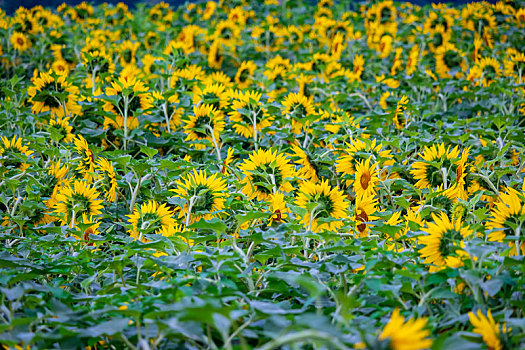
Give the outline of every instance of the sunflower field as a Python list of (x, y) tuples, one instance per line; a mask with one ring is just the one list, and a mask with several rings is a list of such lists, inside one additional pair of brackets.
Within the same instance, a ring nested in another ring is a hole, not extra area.
[(11, 15), (0, 10), (0, 349), (395, 349), (525, 349), (525, 3), (519, 1), (479, 2), (457, 7), (442, 4), (420, 7), (409, 3), (281, 0), (220, 0), (188, 4), (176, 9), (162, 3), (129, 9), (125, 4), (20, 8)]

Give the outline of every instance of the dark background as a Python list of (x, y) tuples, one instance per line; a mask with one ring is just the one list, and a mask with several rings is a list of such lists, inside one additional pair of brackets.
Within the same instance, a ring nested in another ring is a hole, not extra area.
[[(75, 5), (80, 4), (83, 0), (0, 0), (0, 8), (7, 12), (8, 14), (12, 14), (18, 7), (22, 6), (27, 8), (31, 8), (37, 5), (42, 5), (49, 8), (55, 8), (65, 2), (70, 5)], [(86, 1), (94, 5), (106, 2), (112, 4), (116, 4), (120, 2), (127, 3), (131, 10), (135, 4), (140, 2), (153, 5), (162, 1), (160, 0), (96, 0), (92, 1)], [(408, 0), (411, 2), (420, 5), (429, 4), (433, 2), (439, 2), (448, 3), (456, 5), (465, 4), (476, 0), (443, 0), (439, 1), (421, 0)], [(164, 0), (164, 2), (169, 3), (174, 8), (175, 8), (187, 2), (201, 2), (206, 0), (197, 1), (177, 0)], [(491, 3), (496, 0), (492, 0)]]

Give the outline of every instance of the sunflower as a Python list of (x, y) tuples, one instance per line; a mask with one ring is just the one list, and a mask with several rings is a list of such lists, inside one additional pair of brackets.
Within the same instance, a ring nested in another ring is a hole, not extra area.
[(400, 314), (399, 309), (396, 308), (392, 314), (389, 321), (378, 338), (382, 346), (377, 346), (377, 348), (382, 348), (396, 350), (414, 350), (427, 349), (432, 346), (432, 340), (428, 338), (430, 335), (430, 331), (426, 330), (426, 318), (414, 319), (410, 319), (405, 322), (404, 317)]
[(233, 98), (232, 104), (231, 106), (232, 110), (229, 114), (229, 119), (234, 123), (233, 126), (236, 133), (248, 138), (254, 137), (254, 129), (259, 133), (265, 128), (270, 126), (274, 117), (269, 116), (261, 102), (261, 93), (253, 91), (244, 91), (244, 92), (237, 90), (232, 94)]
[(407, 105), (409, 101), (405, 94), (403, 95), (401, 99), (397, 102), (396, 107), (393, 114), (394, 114), (393, 120), (396, 128), (399, 129), (403, 129), (406, 127), (407, 121), (406, 116), (404, 112), (405, 112), (407, 108), (406, 105)]
[(54, 208), (54, 212), (59, 215), (60, 220), (63, 225), (70, 225), (70, 227), (74, 227), (82, 215), (93, 216), (100, 214), (103, 207), (102, 202), (104, 201), (97, 199), (99, 195), (95, 188), (90, 186), (85, 180), (75, 180), (72, 185), (61, 187), (56, 197), (56, 203)]
[[(465, 175), (463, 171), (466, 161), (466, 156), (468, 156), (468, 150), (464, 151), (462, 157), (460, 157), (460, 148), (457, 146), (450, 150), (450, 146), (445, 148), (444, 142), (437, 145), (435, 144), (429, 147), (425, 147), (423, 152), (418, 155), (424, 160), (413, 163), (410, 172), (417, 181), (415, 185), (419, 189), (428, 188), (437, 188), (442, 186), (446, 189), (460, 182)], [(461, 168), (460, 174), (457, 173), (459, 168)], [(444, 180), (448, 181), (446, 186)]]
[(95, 162), (95, 158), (93, 153), (90, 149), (88, 143), (82, 135), (78, 135), (77, 139), (74, 140), (75, 147), (80, 157), (79, 164), (76, 169), (79, 173), (83, 174), (83, 178), (89, 181), (92, 179), (92, 173), (94, 172)]
[(313, 99), (297, 93), (289, 93), (288, 95), (282, 103), (285, 108), (283, 112), (289, 120), (291, 118), (291, 127), (292, 131), (296, 134), (300, 133), (302, 129), (306, 128), (309, 124), (309, 120), (305, 120), (306, 118), (315, 114), (315, 110), (313, 104)]
[(29, 100), (32, 104), (32, 112), (36, 114), (49, 111), (54, 115), (61, 118), (72, 115), (78, 115), (81, 111), (81, 107), (78, 103), (79, 88), (67, 81), (67, 76), (56, 72), (40, 72), (37, 78), (34, 79), (33, 86), (28, 87), (28, 92)]
[(214, 83), (207, 85), (202, 89), (197, 85), (193, 92), (193, 105), (206, 104), (211, 105), (216, 111), (221, 111), (227, 108), (229, 104), (229, 94), (225, 86), (219, 83)]
[(273, 223), (277, 223), (284, 222), (288, 218), (290, 211), (286, 206), (286, 202), (284, 198), (284, 194), (281, 192), (277, 192), (271, 194), (268, 199), (269, 205), (268, 209), (272, 214), (269, 220), (268, 226), (272, 226)]
[(141, 205), (136, 205), (132, 214), (128, 215), (129, 222), (132, 227), (128, 232), (132, 238), (144, 242), (148, 241), (142, 236), (149, 233), (158, 234), (169, 237), (173, 234), (176, 223), (173, 217), (173, 212), (164, 204), (159, 204), (155, 201), (151, 200)]
[[(486, 227), (490, 230), (495, 230), (488, 235), (488, 241), (503, 242), (507, 235), (513, 235), (513, 231), (518, 235), (518, 230), (522, 230), (525, 229), (525, 223), (519, 219), (521, 216), (525, 215), (525, 193), (521, 193), (514, 189), (508, 187), (505, 188), (505, 192), (500, 194), (496, 203), (492, 211), (492, 216), (487, 223)], [(520, 255), (517, 248), (511, 250), (510, 255)], [(521, 242), (521, 253), (525, 256), (525, 244)], [(508, 242), (511, 247), (515, 247), (515, 242)]]
[(136, 53), (140, 46), (140, 42), (131, 42), (129, 39), (120, 44), (117, 50), (120, 58), (120, 62), (123, 67), (136, 65)]
[(225, 208), (224, 204), (227, 197), (226, 192), (226, 180), (215, 174), (208, 176), (207, 171), (198, 171), (194, 169), (193, 173), (190, 173), (176, 182), (177, 188), (170, 190), (176, 194), (175, 197), (185, 199), (186, 203), (183, 209), (180, 213), (180, 217), (186, 217), (186, 225), (203, 219), (208, 220), (215, 217), (220, 217), (221, 213)]
[(356, 196), (367, 197), (375, 195), (377, 191), (376, 187), (379, 180), (379, 173), (377, 169), (378, 163), (374, 163), (370, 166), (371, 156), (365, 161), (358, 161), (356, 166), (355, 179), (353, 185), (353, 189), (356, 195)]
[(257, 200), (266, 200), (270, 194), (279, 191), (286, 192), (290, 192), (294, 189), (290, 182), (295, 176), (295, 171), (289, 159), (285, 155), (279, 154), (277, 151), (265, 150), (260, 149), (251, 153), (249, 157), (238, 167), (245, 176), (243, 180), (244, 185), (242, 192), (252, 199), (257, 197)]
[[(358, 139), (351, 139), (350, 144), (347, 144), (347, 148), (344, 150), (344, 154), (339, 157), (336, 164), (336, 171), (341, 173), (345, 177), (350, 177), (355, 174), (359, 160), (363, 161), (372, 156), (372, 158), (377, 159), (380, 167), (383, 167), (393, 165), (394, 163), (390, 150), (384, 149), (382, 144), (378, 144), (375, 138), (373, 140), (357, 138)], [(346, 179), (346, 186), (351, 186), (353, 182), (351, 179)]]
[(451, 222), (446, 213), (441, 212), (439, 217), (432, 213), (433, 222), (427, 224), (427, 227), (422, 229), (429, 234), (419, 238), (419, 243), (425, 246), (419, 250), (421, 256), (425, 259), (424, 263), (431, 265), (429, 271), (434, 272), (439, 271), (447, 267), (456, 268), (464, 265), (462, 259), (468, 255), (463, 249), (464, 246), (463, 239), (472, 234), (474, 232), (468, 227), (463, 227), (461, 221)]
[(343, 219), (348, 218), (348, 208), (349, 204), (345, 200), (345, 195), (343, 191), (336, 188), (333, 188), (329, 185), (327, 179), (317, 183), (310, 181), (305, 181), (300, 185), (296, 199), (294, 204), (306, 210), (308, 212), (302, 217), (301, 221), (309, 231), (315, 232), (326, 231), (334, 232), (344, 225)]
[(359, 235), (359, 237), (365, 237), (369, 235), (371, 225), (368, 223), (379, 219), (379, 217), (372, 214), (377, 213), (377, 209), (376, 205), (378, 204), (377, 199), (373, 196), (359, 196), (355, 198), (355, 208), (354, 215), (351, 219), (355, 222), (355, 228)]
[(0, 146), (0, 161), (3, 166), (8, 167), (10, 166), (24, 170), (28, 165), (21, 162), (18, 157), (21, 156), (25, 157), (29, 157), (34, 152), (27, 146), (23, 146), (22, 141), (23, 139), (15, 135), (11, 140), (4, 136), (0, 137), (2, 143)]
[(23, 33), (17, 32), (13, 32), (13, 33), (10, 37), (10, 42), (14, 49), (20, 52), (23, 52), (27, 50), (31, 47), (31, 42)]
[(303, 149), (297, 145), (292, 145), (291, 151), (294, 152), (289, 155), (294, 159), (298, 159), (294, 162), (302, 166), (298, 171), (298, 176), (303, 177), (309, 180), (314, 183), (317, 183), (319, 179), (317, 173), (317, 166), (313, 162), (310, 155), (306, 153)]
[[(204, 104), (197, 106), (193, 106), (193, 115), (189, 116), (189, 120), (186, 121), (183, 128), (186, 135), (185, 141), (207, 140), (214, 144), (218, 144), (220, 140), (220, 133), (224, 130), (225, 124), (224, 119), (224, 115), (217, 110), (212, 105)], [(205, 149), (205, 145), (195, 143), (193, 144), (194, 148), (201, 150)]]
[(59, 141), (64, 141), (62, 142), (69, 143), (75, 140), (75, 135), (71, 132), (73, 128), (69, 124), (69, 117), (61, 118), (51, 118), (49, 122), (49, 126), (48, 130), (51, 135), (55, 135)]
[(208, 65), (210, 68), (220, 70), (225, 56), (222, 54), (224, 41), (220, 40), (214, 40), (210, 47), (208, 55)]
[(465, 54), (461, 51), (457, 49), (455, 45), (451, 43), (444, 43), (443, 45), (437, 48), (434, 56), (436, 61), (436, 72), (440, 78), (452, 78), (451, 71), (456, 71), (454, 76), (457, 80), (463, 76), (463, 72), (467, 70), (467, 65), (464, 58)]
[(405, 71), (406, 75), (410, 76), (416, 72), (419, 64), (420, 48), (418, 45), (414, 44), (410, 50), (409, 53), (406, 64), (406, 69)]
[(96, 235), (100, 235), (99, 227), (101, 222), (96, 219), (96, 217), (90, 216), (84, 213), (78, 223), (81, 224), (81, 228), (75, 227), (81, 234), (81, 236), (75, 235), (73, 236), (79, 240), (83, 240), (86, 245), (90, 246), (94, 246), (96, 244), (90, 240), (90, 234)]
[(118, 186), (113, 165), (111, 162), (104, 158), (99, 158), (95, 164), (95, 168), (97, 171), (97, 181), (103, 189), (103, 193), (105, 198), (108, 202), (114, 202), (116, 198), (116, 193)]
[(236, 84), (238, 89), (244, 89), (250, 86), (253, 82), (254, 75), (256, 68), (257, 70), (257, 65), (252, 61), (243, 61), (238, 69), (234, 78)]
[(56, 196), (61, 187), (69, 185), (70, 181), (66, 177), (68, 170), (67, 165), (62, 166), (60, 160), (57, 162), (52, 162), (47, 168), (47, 175), (43, 175), (43, 179), (40, 181), (46, 186), (41, 188), (40, 193), (41, 197), (45, 198), (48, 197), (48, 199), (43, 201), (47, 208), (52, 209), (56, 203)]
[(114, 113), (116, 115), (126, 116), (129, 117), (135, 115), (139, 110), (146, 111), (152, 107), (152, 98), (148, 88), (144, 83), (136, 78), (137, 71), (133, 68), (127, 71), (123, 70), (118, 80), (111, 82), (111, 87), (107, 87), (105, 92), (107, 96), (116, 96), (119, 98), (114, 102), (106, 101), (103, 107), (105, 111)]
[(511, 328), (507, 328), (505, 323), (501, 325), (495, 322), (491, 314), (491, 310), (489, 309), (486, 316), (478, 309), (477, 315), (472, 312), (468, 312), (469, 320), (474, 327), (473, 332), (482, 336), (483, 341), (488, 347), (488, 349), (495, 350), (507, 349), (507, 335), (511, 330)]

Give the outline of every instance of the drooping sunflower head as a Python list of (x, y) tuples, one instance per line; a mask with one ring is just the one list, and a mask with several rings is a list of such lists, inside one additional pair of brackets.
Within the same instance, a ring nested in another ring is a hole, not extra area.
[[(224, 129), (225, 125), (224, 118), (224, 114), (220, 112), (211, 105), (205, 104), (201, 104), (201, 105), (193, 107), (193, 115), (190, 115), (183, 128), (186, 135), (186, 141), (207, 140), (212, 143), (214, 138), (218, 144), (219, 140), (220, 134)], [(197, 149), (204, 149), (206, 145), (200, 144), (194, 144), (193, 146)]]
[(314, 232), (319, 232), (323, 229), (331, 232), (335, 231), (344, 225), (343, 221), (339, 220), (333, 221), (330, 219), (343, 219), (348, 217), (348, 202), (345, 201), (345, 195), (342, 190), (330, 186), (327, 180), (316, 183), (310, 181), (306, 181), (301, 184), (294, 204), (307, 210), (307, 214), (301, 219), (306, 228)]
[(447, 267), (455, 268), (463, 266), (463, 258), (468, 254), (462, 249), (464, 246), (463, 239), (474, 232), (467, 226), (463, 226), (461, 221), (452, 222), (446, 213), (441, 212), (439, 216), (432, 213), (433, 222), (427, 223), (427, 227), (422, 229), (429, 234), (419, 238), (419, 241), (424, 247), (419, 250), (420, 255), (425, 259), (424, 262), (430, 265), (429, 272), (435, 272), (441, 270)]
[(295, 171), (290, 161), (286, 156), (275, 151), (258, 149), (251, 154), (239, 167), (241, 171), (245, 176), (243, 181), (244, 185), (242, 191), (251, 198), (257, 198), (257, 200), (266, 200), (270, 194), (278, 191), (289, 192), (294, 189), (290, 182), (295, 177)]
[(168, 237), (173, 235), (174, 228), (176, 223), (173, 217), (172, 210), (167, 207), (166, 204), (160, 204), (155, 201), (149, 201), (140, 205), (136, 205), (132, 214), (128, 215), (129, 221), (132, 227), (128, 232), (135, 239), (144, 242), (148, 241), (144, 238), (144, 234), (160, 234)]
[(221, 211), (225, 208), (224, 204), (227, 197), (226, 192), (226, 180), (216, 174), (208, 176), (207, 171), (199, 171), (195, 170), (176, 182), (178, 187), (170, 191), (175, 192), (175, 196), (187, 200), (183, 210), (180, 214), (181, 217), (188, 215), (192, 218), (189, 223), (197, 221), (202, 218), (207, 219), (213, 218), (221, 215)]
[(99, 195), (95, 188), (90, 185), (87, 181), (81, 180), (75, 180), (72, 185), (68, 185), (60, 188), (56, 198), (57, 203), (55, 205), (54, 211), (58, 216), (63, 225), (72, 225), (69, 227), (74, 227), (83, 214), (90, 216), (101, 214), (102, 204), (102, 200), (97, 199)]

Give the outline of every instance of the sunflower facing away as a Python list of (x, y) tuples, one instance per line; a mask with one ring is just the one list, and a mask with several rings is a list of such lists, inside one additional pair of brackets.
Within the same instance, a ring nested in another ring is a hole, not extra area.
[(219, 177), (217, 173), (209, 176), (205, 171), (199, 171), (195, 170), (176, 182), (177, 188), (170, 190), (175, 193), (175, 197), (182, 198), (186, 200), (183, 210), (180, 214), (181, 217), (186, 217), (187, 224), (199, 221), (201, 218), (207, 220), (219, 216), (221, 211), (225, 208), (224, 204), (227, 196), (226, 191), (226, 182), (224, 178)]
[[(521, 228), (522, 235), (525, 227), (524, 222), (520, 221), (520, 217), (525, 215), (525, 193), (521, 193), (511, 188), (506, 188), (505, 193), (501, 193), (492, 211), (492, 217), (487, 224), (487, 228), (494, 231), (488, 234), (488, 241), (503, 242), (507, 235), (510, 236), (517, 235), (513, 232), (519, 228)], [(525, 243), (521, 241), (521, 254), (525, 254)], [(514, 256), (517, 255), (517, 249), (511, 249), (510, 254)], [(509, 242), (510, 247), (515, 247), (515, 242)]]
[(430, 331), (426, 330), (425, 327), (427, 322), (426, 318), (414, 319), (410, 319), (406, 321), (397, 308), (393, 312), (388, 323), (384, 328), (379, 338), (382, 346), (385, 342), (385, 346), (377, 347), (382, 349), (403, 350), (414, 350), (427, 349), (432, 346), (432, 339), (429, 339)]
[(501, 325), (495, 322), (491, 314), (491, 310), (489, 309), (486, 316), (478, 309), (477, 315), (472, 312), (468, 312), (469, 320), (474, 327), (473, 332), (482, 336), (483, 341), (488, 347), (488, 349), (495, 350), (499, 350), (510, 349), (507, 344), (507, 333), (511, 331), (511, 328), (507, 328), (505, 324)]
[(164, 204), (159, 204), (155, 201), (149, 201), (140, 205), (136, 205), (132, 214), (128, 215), (129, 219), (129, 222), (132, 226), (131, 230), (128, 231), (131, 237), (146, 243), (146, 239), (142, 236), (145, 234), (160, 234), (168, 237), (174, 234), (175, 222), (172, 211)]
[(295, 177), (295, 171), (289, 159), (284, 155), (280, 154), (276, 151), (258, 149), (251, 154), (239, 167), (240, 171), (246, 176), (243, 180), (244, 185), (242, 192), (252, 199), (255, 197), (259, 200), (266, 200), (270, 194), (279, 191), (286, 192), (290, 192), (294, 189), (290, 182)]
[(106, 101), (103, 107), (105, 111), (115, 113), (113, 114), (122, 116), (126, 115), (129, 117), (135, 115), (139, 110), (146, 111), (150, 108), (153, 107), (151, 94), (148, 92), (149, 88), (141, 81), (136, 78), (137, 71), (133, 68), (129, 68), (126, 73), (122, 72), (118, 80), (111, 82), (111, 87), (107, 87), (105, 93), (109, 96), (118, 96), (118, 99), (116, 103)]
[(79, 88), (66, 80), (67, 76), (64, 74), (58, 74), (55, 72), (40, 72), (37, 78), (34, 79), (33, 85), (28, 88), (29, 101), (33, 104), (31, 109), (34, 114), (46, 112), (50, 112), (58, 117), (64, 117), (72, 115), (78, 115), (81, 111), (81, 107), (78, 103)]
[(83, 214), (90, 216), (101, 214), (102, 204), (103, 200), (96, 199), (100, 196), (96, 189), (83, 180), (75, 180), (72, 185), (69, 185), (61, 188), (56, 196), (55, 213), (59, 215), (60, 220), (63, 225), (70, 225), (70, 227), (74, 227)]
[(283, 113), (291, 120), (291, 129), (295, 134), (299, 134), (305, 128), (309, 125), (309, 121), (305, 121), (304, 118), (315, 114), (315, 110), (313, 104), (313, 99), (310, 99), (303, 95), (295, 93), (290, 93), (285, 99), (282, 103), (284, 107)]
[(237, 134), (239, 134), (247, 138), (253, 138), (255, 129), (261, 134), (262, 129), (271, 125), (273, 118), (269, 116), (260, 101), (262, 95), (260, 92), (250, 91), (241, 91), (237, 90), (233, 95), (232, 110), (229, 114), (229, 119), (233, 122), (233, 126)]
[[(348, 217), (348, 202), (345, 201), (345, 195), (343, 191), (336, 188), (332, 188), (326, 179), (317, 183), (306, 181), (301, 184), (295, 202), (296, 205), (307, 210), (307, 212), (301, 220), (307, 229), (313, 232), (319, 232), (323, 230), (334, 232), (344, 225), (343, 221), (338, 219), (344, 219)], [(322, 222), (319, 219), (328, 219), (328, 221)], [(332, 222), (331, 219), (337, 219)]]
[(441, 212), (439, 217), (432, 213), (433, 222), (429, 222), (427, 227), (422, 229), (429, 234), (419, 238), (419, 243), (425, 246), (419, 250), (421, 257), (425, 259), (424, 263), (431, 265), (429, 269), (430, 272), (437, 272), (447, 267), (456, 268), (464, 265), (462, 259), (468, 255), (462, 248), (464, 247), (463, 239), (474, 233), (469, 227), (463, 227), (461, 221), (451, 222), (446, 213)]
[(19, 159), (19, 156), (26, 157), (30, 156), (34, 152), (26, 146), (22, 146), (22, 138), (20, 138), (15, 135), (11, 140), (4, 136), (1, 137), (0, 152), (0, 163), (5, 167), (11, 167), (18, 168), (21, 170), (25, 170), (28, 166)]
[[(186, 135), (185, 141), (194, 141), (207, 140), (212, 144), (220, 142), (220, 133), (224, 130), (225, 124), (224, 119), (224, 115), (211, 105), (205, 104), (193, 107), (194, 115), (190, 115), (183, 128)], [(194, 148), (201, 150), (207, 148), (202, 144), (193, 144)]]

